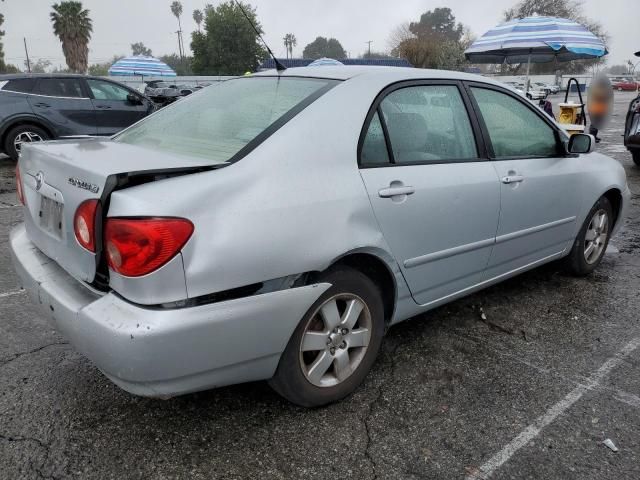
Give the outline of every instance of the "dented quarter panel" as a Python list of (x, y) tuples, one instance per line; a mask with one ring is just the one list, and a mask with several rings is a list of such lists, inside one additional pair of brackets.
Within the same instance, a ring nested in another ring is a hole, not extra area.
[[(158, 181), (112, 193), (108, 216), (137, 215), (160, 215), (186, 217), (194, 223), (196, 231), (183, 250), (188, 296), (195, 297), (297, 273), (323, 270), (345, 253), (367, 248), (385, 261), (392, 272), (397, 267), (372, 212), (367, 194), (358, 172), (357, 143), (364, 120), (373, 99), (388, 81), (384, 79), (345, 88), (339, 85), (298, 115), (247, 156), (236, 163), (221, 169)], [(332, 117), (332, 123), (318, 120)], [(341, 108), (349, 102), (350, 109)]]

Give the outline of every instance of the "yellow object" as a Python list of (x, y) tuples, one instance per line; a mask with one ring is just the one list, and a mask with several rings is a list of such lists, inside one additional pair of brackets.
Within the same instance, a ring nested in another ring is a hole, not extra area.
[(561, 103), (557, 106), (559, 106), (560, 112), (558, 118), (558, 122), (562, 124), (578, 124), (580, 119), (580, 111), (584, 104), (566, 103)]

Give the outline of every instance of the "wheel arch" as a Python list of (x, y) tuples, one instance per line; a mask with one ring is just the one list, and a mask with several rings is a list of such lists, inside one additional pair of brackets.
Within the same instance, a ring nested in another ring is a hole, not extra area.
[(375, 249), (362, 248), (347, 252), (333, 260), (326, 270), (338, 266), (346, 266), (359, 271), (367, 276), (380, 287), (382, 295), (384, 310), (385, 323), (389, 325), (393, 319), (397, 304), (397, 296), (398, 288), (396, 278), (391, 265), (392, 259), (386, 252), (380, 252)]
[(608, 199), (612, 207), (613, 211), (614, 218), (612, 224), (615, 227), (620, 219), (620, 215), (622, 208), (623, 201), (622, 192), (617, 188), (609, 188), (602, 196)]
[(15, 127), (23, 125), (34, 125), (46, 131), (52, 139), (55, 138), (55, 131), (51, 125), (47, 121), (34, 116), (25, 115), (21, 116), (15, 117), (9, 119), (5, 122), (0, 130), (0, 146), (4, 147), (7, 135)]

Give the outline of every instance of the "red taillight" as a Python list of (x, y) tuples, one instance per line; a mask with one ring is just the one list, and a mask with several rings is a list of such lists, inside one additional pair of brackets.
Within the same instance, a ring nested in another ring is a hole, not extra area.
[(125, 276), (136, 277), (148, 274), (165, 264), (179, 252), (193, 233), (194, 227), (189, 220), (177, 218), (108, 218), (105, 224), (105, 250), (109, 267), (116, 272)]
[(94, 253), (96, 250), (96, 240), (95, 236), (96, 232), (95, 226), (96, 222), (96, 213), (99, 205), (99, 201), (95, 199), (91, 199), (81, 203), (77, 209), (74, 216), (74, 230), (75, 236), (79, 244), (86, 249)]
[(23, 187), (20, 171), (19, 167), (17, 164), (15, 173), (16, 179), (16, 192), (18, 200), (22, 205), (26, 205)]

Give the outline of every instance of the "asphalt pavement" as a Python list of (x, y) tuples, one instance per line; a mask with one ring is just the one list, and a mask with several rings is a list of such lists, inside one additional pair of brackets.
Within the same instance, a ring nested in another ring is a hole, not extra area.
[[(12, 161), (0, 158), (0, 479), (76, 478), (81, 479), (256, 479), (457, 479), (640, 479), (640, 258), (640, 171), (622, 145), (622, 124), (631, 93), (615, 93), (615, 114), (597, 149), (616, 158), (625, 166), (633, 196), (631, 210), (623, 231), (615, 237), (601, 267), (587, 279), (563, 275), (556, 264), (545, 266), (396, 326), (388, 332), (378, 363), (357, 392), (343, 402), (311, 411), (288, 404), (261, 382), (224, 388), (162, 401), (135, 397), (113, 385), (55, 331), (21, 291), (9, 260), (8, 237), (10, 228), (22, 219), (16, 203)], [(609, 438), (618, 449), (617, 453), (602, 443)]]

